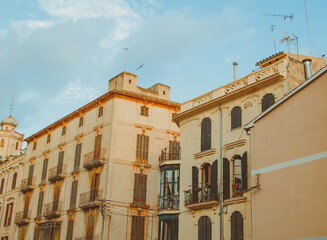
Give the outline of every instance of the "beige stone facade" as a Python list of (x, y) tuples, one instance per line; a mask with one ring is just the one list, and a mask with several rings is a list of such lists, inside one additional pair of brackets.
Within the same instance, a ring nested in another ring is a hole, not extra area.
[[(303, 74), (298, 74), (299, 68), (303, 73), (303, 63), (293, 55), (279, 53), (257, 63), (261, 69), (231, 83), (182, 104), (181, 113), (174, 117), (180, 126), (181, 134), (181, 169), (180, 192), (185, 194), (181, 198), (179, 221), (179, 239), (252, 239), (253, 235), (251, 228), (251, 188), (253, 184), (250, 178), (249, 143), (249, 138), (242, 126), (246, 124), (298, 86), (305, 81)], [(312, 70), (313, 74), (326, 65), (325, 59), (319, 58), (313, 58)], [(307, 56), (300, 56), (301, 59)]]
[(1, 238), (14, 239), (18, 227), (15, 224), (15, 217), (18, 210), (19, 212), (19, 205), (17, 205), (17, 200), (19, 195), (21, 178), (22, 180), (23, 167), (25, 156), (22, 152), (22, 147), (24, 139), (24, 135), (15, 131), (18, 123), (11, 115), (1, 121), (0, 140), (0, 193), (0, 234)]
[(146, 89), (137, 86), (137, 76), (127, 72), (123, 72), (109, 81), (108, 92), (95, 100), (27, 138), (26, 163), (24, 167), (24, 178), (32, 180), (22, 189), (19, 199), (20, 211), (27, 211), (28, 215), (18, 224), (17, 239), (81, 239), (133, 239), (140, 236), (146, 239), (157, 239), (158, 233), (158, 215), (160, 174), (159, 163), (161, 150), (168, 146), (169, 141), (179, 141), (179, 128), (172, 120), (172, 115), (178, 113), (180, 109), (179, 104), (170, 101), (170, 88), (160, 83)]
[(261, 115), (247, 126), (251, 139), (251, 172), (252, 182), (259, 180), (260, 187), (253, 190), (252, 197), (253, 239), (279, 240), (284, 239), (327, 239), (327, 207), (325, 203), (327, 198), (326, 190), (327, 148), (326, 142), (327, 128), (326, 122), (327, 114), (327, 96), (325, 92), (327, 88), (327, 66), (305, 83), (277, 104), (269, 111)]

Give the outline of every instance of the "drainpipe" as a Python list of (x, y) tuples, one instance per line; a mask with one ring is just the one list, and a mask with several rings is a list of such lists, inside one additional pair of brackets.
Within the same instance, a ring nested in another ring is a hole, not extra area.
[(223, 203), (222, 186), (222, 182), (223, 176), (222, 178), (223, 171), (223, 167), (222, 150), (222, 115), (221, 104), (219, 104), (218, 107), (219, 107), (220, 115), (220, 205), (220, 240), (222, 240), (224, 239), (223, 230)]
[[(252, 178), (251, 169), (252, 169), (251, 165), (252, 161), (251, 156), (251, 138), (250, 129), (246, 129), (246, 133), (249, 137), (249, 142), (248, 155), (250, 171), (250, 179), (249, 177), (250, 186), (252, 186)], [(254, 192), (250, 191), (250, 200), (251, 216), (251, 238), (252, 240), (254, 239), (253, 232), (253, 203), (252, 199), (253, 197), (253, 193)]]

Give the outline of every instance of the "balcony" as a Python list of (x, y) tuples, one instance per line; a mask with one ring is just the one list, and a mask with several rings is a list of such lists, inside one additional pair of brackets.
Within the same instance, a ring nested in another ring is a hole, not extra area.
[(16, 213), (15, 216), (15, 224), (20, 225), (24, 225), (29, 223), (32, 222), (30, 215), (31, 217), (31, 211), (28, 211), (24, 210), (26, 211), (21, 211)]
[(20, 186), (20, 191), (24, 193), (27, 192), (31, 191), (36, 188), (35, 183), (35, 177), (30, 177), (26, 179), (24, 179), (22, 180)]
[(44, 209), (43, 216), (49, 219), (54, 218), (60, 217), (62, 213), (62, 202), (58, 200), (54, 200), (56, 201), (46, 204), (45, 203)]
[(180, 154), (181, 152), (181, 148), (179, 147), (168, 147), (161, 150), (160, 162), (161, 164), (167, 161), (181, 160)]
[(191, 189), (184, 191), (185, 198), (185, 202), (184, 203), (185, 207), (190, 209), (193, 210), (209, 208), (216, 206), (219, 204), (218, 197), (218, 195), (214, 195), (210, 192), (212, 192), (211, 186), (208, 185), (203, 188), (201, 188), (201, 186), (194, 188), (194, 192), (193, 193)]
[(172, 196), (164, 196), (160, 197), (159, 210), (179, 210), (179, 196), (175, 196), (171, 195)]
[(104, 165), (105, 159), (105, 150), (107, 150), (102, 148), (84, 155), (84, 160), (83, 167), (89, 170), (93, 168), (98, 167)]
[(66, 176), (66, 165), (60, 165), (50, 169), (49, 171), (49, 175), (48, 179), (50, 183), (51, 182), (59, 181), (65, 178)]
[(100, 207), (101, 203), (102, 195), (102, 190), (96, 189), (91, 189), (93, 190), (80, 194), (80, 202), (79, 207), (85, 210), (91, 208), (95, 208)]

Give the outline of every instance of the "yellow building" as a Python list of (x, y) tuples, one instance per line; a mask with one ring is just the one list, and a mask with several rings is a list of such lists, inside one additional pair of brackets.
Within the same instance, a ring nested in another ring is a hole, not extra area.
[(24, 178), (20, 196), (18, 204), (25, 213), (18, 223), (19, 229), (16, 239), (156, 239), (158, 235), (158, 217), (160, 170), (159, 165), (161, 150), (169, 146), (170, 141), (174, 143), (179, 141), (179, 129), (172, 119), (172, 115), (178, 113), (180, 109), (180, 104), (170, 101), (170, 87), (159, 83), (147, 89), (137, 87), (137, 76), (126, 71), (109, 80), (108, 92), (89, 103), (27, 138), (26, 163), (24, 167)]
[(14, 239), (17, 229), (15, 222), (16, 213), (19, 208), (17, 201), (19, 194), (19, 185), (22, 176), (24, 159), (25, 154), (21, 154), (22, 150), (22, 146), (24, 139), (24, 135), (15, 131), (18, 123), (11, 115), (1, 121), (0, 140), (0, 233), (1, 239), (7, 240), (10, 239)]
[[(242, 127), (305, 81), (302, 60), (308, 56), (288, 55), (281, 52), (257, 63), (260, 69), (240, 79), (186, 102), (181, 105), (181, 112), (173, 118), (180, 125), (181, 139), (180, 190), (184, 195), (181, 199), (179, 219), (179, 239), (197, 239), (201, 240), (220, 239), (252, 239), (253, 235), (251, 225), (251, 188), (253, 184), (250, 178), (249, 145), (249, 138)], [(326, 65), (325, 58), (312, 58), (312, 69), (314, 73)], [(162, 238), (159, 240), (165, 240), (170, 238)]]

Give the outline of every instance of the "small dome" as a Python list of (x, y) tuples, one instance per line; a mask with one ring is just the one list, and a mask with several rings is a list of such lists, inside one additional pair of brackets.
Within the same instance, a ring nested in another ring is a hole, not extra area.
[(1, 123), (1, 127), (3, 124), (10, 124), (15, 126), (15, 128), (18, 124), (17, 120), (16, 120), (11, 116), (5, 118), (1, 121), (0, 125)]

